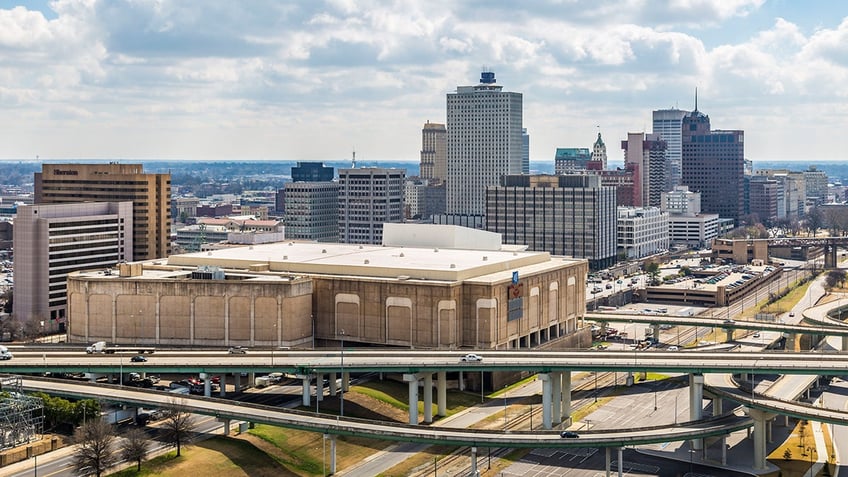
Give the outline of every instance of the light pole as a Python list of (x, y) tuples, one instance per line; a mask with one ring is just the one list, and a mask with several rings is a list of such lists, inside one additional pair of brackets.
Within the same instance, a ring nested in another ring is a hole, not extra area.
[(122, 369), (123, 369), (122, 359), (122, 355), (120, 356), (119, 381), (119, 387), (122, 387), (123, 381), (123, 373)]
[(340, 400), (340, 415), (344, 418), (344, 395), (345, 385), (344, 362), (344, 339), (345, 333), (344, 329), (340, 329), (341, 341), (341, 352), (340, 356), (341, 368), (341, 377)]
[(814, 476), (813, 469), (813, 453), (814, 453), (816, 449), (815, 448), (811, 446), (806, 446), (806, 451), (809, 456), (810, 462), (810, 466), (809, 475), (812, 477)]
[(594, 374), (594, 402), (596, 402), (597, 404), (598, 398), (598, 390), (597, 383), (598, 385), (597, 376), (597, 371), (595, 371)]
[(505, 385), (503, 394), (504, 398), (504, 431), (506, 432), (508, 425), (507, 403), (507, 396), (506, 391), (507, 387)]

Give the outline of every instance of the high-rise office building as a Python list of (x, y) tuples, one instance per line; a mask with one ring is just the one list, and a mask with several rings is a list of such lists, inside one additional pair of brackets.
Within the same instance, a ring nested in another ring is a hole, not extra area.
[(667, 143), (667, 155), (669, 163), (668, 171), (669, 185), (668, 190), (673, 190), (673, 188), (681, 183), (682, 171), (682, 123), (683, 117), (689, 112), (682, 110), (673, 108), (653, 111), (653, 128), (652, 132), (659, 135), (661, 139)]
[(522, 174), (529, 174), (530, 170), (530, 136), (527, 132), (527, 128), (522, 128)]
[(755, 214), (761, 223), (767, 226), (773, 226), (778, 218), (778, 212), (783, 201), (781, 184), (777, 181), (765, 175), (755, 175), (750, 178), (749, 202), (749, 210), (751, 214)]
[(503, 91), (503, 86), (496, 84), (495, 73), (484, 71), (477, 86), (458, 86), (456, 92), (447, 94), (447, 214), (462, 216), (484, 216), (486, 207), (486, 187), (499, 185), (500, 178), (505, 175), (522, 173), (523, 98), (521, 93)]
[(14, 249), (15, 285), (13, 293), (13, 311), (16, 317), (23, 322), (28, 322), (39, 331), (64, 331), (68, 299), (67, 292), (67, 275), (75, 271), (89, 269), (111, 269), (117, 262), (133, 260), (133, 202), (125, 201), (22, 206), (18, 207), (14, 228)]
[(562, 255), (588, 259), (591, 268), (598, 269), (609, 267), (616, 262), (616, 188), (602, 186), (600, 177), (592, 175), (507, 175), (502, 180), (502, 185), (487, 187), (486, 214), (488, 231), (500, 233), (507, 244), (527, 245), (530, 250), (548, 252), (554, 255)]
[(389, 222), (399, 223), (403, 221), (403, 194), (405, 178), (405, 169), (385, 168), (375, 168), (361, 168), (339, 169), (339, 231), (341, 243), (369, 244), (382, 244), (382, 228), (384, 223)]
[(633, 205), (656, 207), (660, 206), (662, 193), (668, 191), (668, 161), (666, 153), (666, 144), (657, 134), (628, 133), (628, 139), (622, 142), (622, 148), (625, 152), (625, 164), (634, 164), (634, 183), (636, 196), (640, 202)]
[(106, 164), (43, 164), (41, 173), (35, 173), (35, 204), (50, 204), (92, 202), (110, 202), (133, 201), (133, 247), (132, 256), (134, 260), (147, 260), (166, 257), (171, 253), (170, 241), (171, 217), (170, 210), (171, 180), (170, 174), (156, 174), (144, 173), (142, 164), (126, 164), (110, 163)]
[(700, 192), (702, 209), (708, 213), (717, 213), (722, 218), (738, 221), (745, 214), (744, 191), (744, 132), (740, 130), (712, 130), (709, 117), (696, 109), (683, 118), (682, 139), (682, 185), (686, 185), (692, 192)]
[(334, 176), (334, 167), (326, 166), (321, 162), (306, 162), (298, 161), (296, 166), (291, 167), (291, 176), (293, 182), (329, 182), (333, 180)]
[(427, 121), (422, 130), (422, 148), (420, 154), (420, 169), (419, 174), (422, 179), (445, 181), (447, 175), (447, 144), (446, 140), (447, 132), (444, 124), (431, 123)]
[(555, 167), (555, 174), (561, 175), (577, 173), (588, 169), (590, 161), (592, 161), (593, 153), (587, 148), (557, 148), (555, 151), (554, 163)]
[(803, 172), (805, 183), (806, 200), (808, 205), (822, 204), (826, 202), (828, 193), (828, 177), (824, 171), (817, 170), (816, 166), (811, 165), (807, 170)]
[(285, 210), (284, 221), (286, 238), (324, 242), (339, 242), (339, 183), (330, 181), (323, 182), (309, 181), (307, 182), (289, 182), (284, 184)]

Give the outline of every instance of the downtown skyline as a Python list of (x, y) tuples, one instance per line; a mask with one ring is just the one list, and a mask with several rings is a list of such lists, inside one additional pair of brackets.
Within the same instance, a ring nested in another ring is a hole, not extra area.
[[(375, 2), (337, 1), (301, 3), (227, 2), (109, 2), (64, 0), (8, 3), (0, 7), (0, 78), (0, 125), (5, 132), (0, 159), (42, 159), (341, 160), (355, 150), (360, 161), (418, 161), (423, 123), (445, 121), (445, 95), (460, 86), (476, 84), (482, 69), (494, 70), (503, 89), (524, 94), (524, 124), (531, 137), (531, 161), (552, 161), (556, 147), (590, 147), (599, 130), (608, 144), (616, 144), (630, 132), (651, 132), (651, 110), (675, 107), (692, 110), (696, 86), (699, 91), (699, 107), (719, 129), (745, 129), (747, 160), (838, 160), (846, 147), (846, 92), (837, 87), (848, 79), (848, 64), (842, 47), (848, 39), (848, 7), (838, 3), (747, 0), (715, 1), (537, 2), (523, 6), (504, 2)], [(608, 147), (611, 162), (620, 162), (623, 154), (619, 148)]]

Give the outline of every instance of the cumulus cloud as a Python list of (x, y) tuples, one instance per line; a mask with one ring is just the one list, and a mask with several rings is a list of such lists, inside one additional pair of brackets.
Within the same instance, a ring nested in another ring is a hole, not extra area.
[[(532, 130), (533, 157), (547, 158), (556, 146), (585, 146), (593, 140), (593, 125), (603, 123), (626, 129), (607, 133), (612, 144), (630, 128), (646, 123), (651, 110), (689, 101), (695, 86), (702, 87), (704, 102), (738, 123), (717, 125), (728, 128), (752, 128), (747, 138), (757, 134), (756, 110), (772, 116), (781, 106), (797, 118), (844, 99), (845, 89), (834, 87), (848, 80), (848, 21), (838, 18), (814, 31), (805, 31), (788, 15), (762, 20), (764, 0), (552, 0), (536, 2), (489, 1), (339, 0), (276, 3), (257, 0), (234, 2), (199, 0), (53, 0), (47, 12), (19, 7), (0, 9), (0, 128), (21, 127), (18, 117), (33, 118), (27, 130), (56, 131), (74, 128), (80, 137), (104, 137), (100, 130), (118, 131), (114, 143), (102, 140), (103, 155), (133, 156), (126, 146), (143, 144), (119, 139), (137, 126), (153, 137), (155, 128), (168, 129), (166, 144), (175, 142), (174, 131), (191, 131), (191, 137), (218, 144), (221, 137), (272, 138), (265, 147), (251, 142), (244, 150), (263, 151), (262, 157), (323, 159), (335, 147), (345, 156), (352, 142), (392, 159), (417, 159), (420, 126), (425, 120), (444, 121), (444, 94), (459, 85), (476, 83), (482, 65), (490, 65), (508, 90), (524, 92), (525, 124)], [(707, 47), (700, 33), (707, 31), (719, 39), (726, 30), (734, 40)], [(54, 156), (79, 157), (81, 153), (58, 141)], [(228, 147), (197, 147), (197, 155), (230, 153)], [(767, 27), (738, 31), (752, 17)], [(18, 142), (1, 156), (25, 155)], [(578, 131), (589, 138), (568, 137), (561, 131)], [(319, 140), (311, 128), (325, 132), (330, 140)], [(154, 146), (145, 143), (141, 151), (155, 156)]]

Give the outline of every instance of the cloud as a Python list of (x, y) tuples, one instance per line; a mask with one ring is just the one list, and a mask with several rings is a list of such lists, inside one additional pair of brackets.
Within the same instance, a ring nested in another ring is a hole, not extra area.
[[(702, 102), (721, 128), (750, 128), (747, 138), (772, 131), (758, 131), (757, 112), (813, 120), (816, 108), (839, 114), (831, 105), (843, 102), (848, 90), (838, 87), (848, 79), (848, 21), (837, 18), (813, 31), (804, 31), (789, 15), (764, 19), (764, 0), (600, 0), (593, 2), (554, 0), (534, 2), (490, 1), (337, 0), (306, 2), (176, 0), (57, 0), (49, 3), (50, 13), (19, 7), (0, 10), (0, 127), (15, 131), (21, 117), (33, 120), (26, 128), (50, 134), (71, 127), (81, 139), (131, 133), (134, 127), (143, 128), (153, 138), (158, 127), (166, 144), (175, 144), (178, 137), (164, 130), (192, 132), (186, 137), (206, 141), (217, 147), (194, 145), (199, 154), (225, 154), (238, 146), (237, 134), (261, 143), (245, 145), (246, 150), (283, 158), (294, 152), (318, 159), (339, 147), (346, 153), (353, 141), (387, 158), (416, 159), (424, 120), (444, 121), (445, 94), (459, 85), (476, 84), (481, 66), (489, 65), (507, 90), (524, 92), (525, 122), (532, 129), (534, 153), (546, 159), (557, 146), (585, 146), (594, 139), (594, 124), (623, 129), (604, 133), (611, 145), (631, 128), (642, 129), (651, 110), (689, 102), (696, 85), (702, 89)], [(101, 141), (105, 154), (133, 155), (122, 144), (155, 154), (155, 145), (141, 142), (134, 140)], [(58, 142), (55, 155), (79, 156), (72, 141)], [(708, 47), (703, 38), (705, 32), (728, 40)], [(753, 18), (766, 27), (745, 30)], [(580, 131), (584, 142), (562, 131)], [(221, 145), (221, 137), (236, 143)]]

